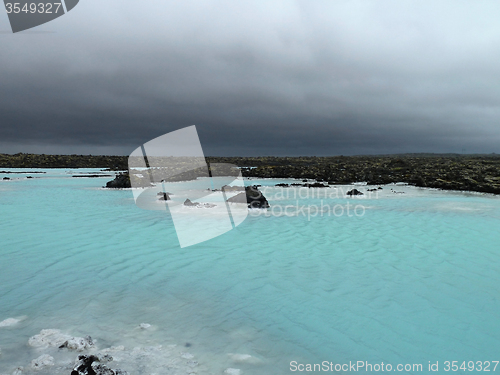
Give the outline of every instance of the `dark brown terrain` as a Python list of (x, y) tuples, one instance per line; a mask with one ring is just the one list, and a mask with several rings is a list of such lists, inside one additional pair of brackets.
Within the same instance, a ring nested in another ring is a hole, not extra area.
[[(402, 182), (421, 187), (429, 187), (450, 190), (462, 190), (500, 194), (500, 155), (416, 154), (405, 154), (403, 155), (358, 156), (308, 157), (207, 157), (208, 163), (230, 163), (241, 167), (244, 177), (287, 178), (309, 179), (332, 184), (345, 184), (364, 181), (371, 185), (377, 185), (398, 182)], [(0, 168), (100, 168), (123, 172), (128, 169), (127, 157), (123, 156), (61, 155), (48, 155), (18, 154), (12, 155), (0, 154)], [(130, 182), (126, 175), (121, 178), (122, 183)], [(121, 183), (113, 187), (123, 187)]]

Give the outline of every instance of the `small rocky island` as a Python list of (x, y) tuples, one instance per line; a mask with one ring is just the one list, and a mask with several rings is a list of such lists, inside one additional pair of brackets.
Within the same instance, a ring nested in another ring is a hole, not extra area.
[(269, 204), (267, 200), (262, 193), (255, 184), (254, 186), (245, 186), (245, 192), (242, 192), (228, 199), (227, 198), (227, 202), (232, 203), (240, 203), (247, 204), (249, 208), (256, 208), (261, 209), (270, 208)]

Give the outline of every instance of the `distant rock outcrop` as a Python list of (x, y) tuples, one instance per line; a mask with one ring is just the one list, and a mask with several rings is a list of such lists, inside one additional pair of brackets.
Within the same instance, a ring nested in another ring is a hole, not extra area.
[(241, 186), (234, 186), (224, 185), (222, 188), (222, 190), (226, 192), (237, 191), (244, 191), (245, 189), (245, 187)]
[(349, 191), (345, 194), (351, 196), (351, 198), (354, 194), (356, 196), (358, 195), (362, 195), (364, 194), (360, 191), (356, 189), (353, 189)]

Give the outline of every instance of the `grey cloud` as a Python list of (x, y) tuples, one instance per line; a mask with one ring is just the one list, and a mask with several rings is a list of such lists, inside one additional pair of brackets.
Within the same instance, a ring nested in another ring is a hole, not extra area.
[[(480, 2), (380, 1), (279, 1), (273, 2), (195, 1), (177, 2), (154, 0), (139, 3), (128, 0), (102, 2), (86, 0), (67, 15), (37, 29), (56, 32), (49, 34), (0, 34), (2, 49), (0, 56), (0, 153), (48, 149), (55, 153), (70, 149), (85, 153), (127, 153), (151, 138), (196, 123), (206, 155), (323, 155), (402, 152), (461, 152), (464, 147), (470, 152), (499, 152), (500, 86), (500, 27), (496, 18), (500, 5), (493, 1)], [(8, 29), (6, 17), (0, 20), (0, 29)]]

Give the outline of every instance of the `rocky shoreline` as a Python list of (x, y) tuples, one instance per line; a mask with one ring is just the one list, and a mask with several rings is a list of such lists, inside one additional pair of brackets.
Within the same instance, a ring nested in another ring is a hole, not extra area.
[[(207, 157), (208, 163), (228, 163), (240, 166), (243, 177), (269, 178), (285, 178), (306, 179), (325, 184), (350, 184), (356, 182), (366, 182), (370, 185), (378, 185), (401, 182), (416, 186), (450, 190), (469, 191), (500, 194), (500, 155), (493, 154), (483, 155), (434, 154), (405, 154), (401, 155), (359, 156), (309, 157)], [(0, 168), (103, 168), (107, 170), (124, 171), (128, 168), (128, 158), (123, 156), (48, 155), (18, 154), (14, 155), (0, 154)], [(126, 173), (108, 187), (115, 188), (130, 187), (130, 179)]]
[[(198, 362), (193, 354), (187, 350), (191, 345), (178, 346), (174, 344), (168, 345), (160, 345), (138, 346), (130, 348), (121, 345), (106, 347), (100, 347), (100, 339), (95, 340), (89, 336), (81, 337), (72, 336), (58, 329), (44, 329), (28, 339), (27, 347), (32, 353), (34, 359), (13, 367), (9, 370), (8, 374), (0, 373), (0, 375), (40, 375), (45, 374), (58, 375), (117, 375), (150, 374), (191, 375), (200, 373), (214, 374), (207, 366)], [(240, 375), (242, 370), (228, 366), (238, 363), (255, 364), (261, 363), (258, 359), (248, 354), (239, 354), (227, 353), (227, 367), (223, 367), (217, 373)], [(155, 329), (152, 325), (145, 323), (140, 323), (134, 330), (145, 332)], [(10, 318), (1, 322), (2, 326), (7, 327), (14, 326), (21, 320)]]

